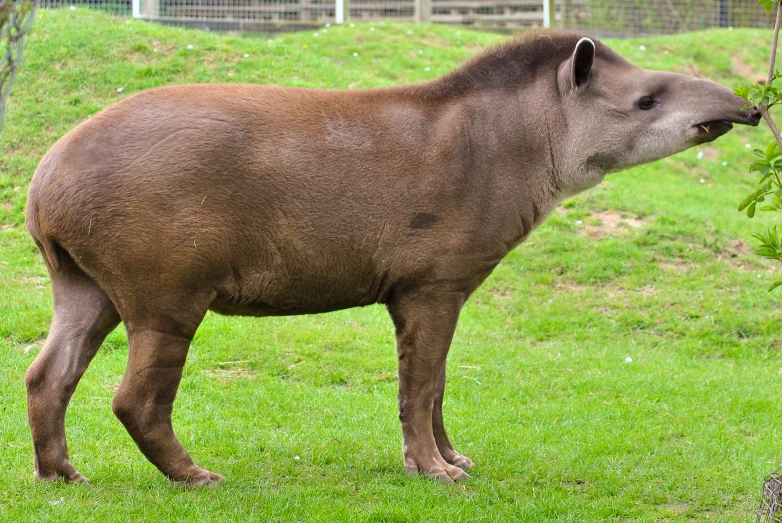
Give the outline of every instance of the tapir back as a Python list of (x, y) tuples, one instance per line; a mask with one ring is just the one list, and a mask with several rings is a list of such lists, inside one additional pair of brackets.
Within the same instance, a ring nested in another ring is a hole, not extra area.
[[(105, 285), (121, 296), (142, 285), (184, 287), (211, 286), (216, 290), (212, 308), (225, 313), (256, 314), (287, 314), (325, 311), (383, 301), (393, 280), (422, 278), (438, 270), (456, 250), (463, 260), (465, 244), (481, 241), (468, 224), (482, 223), (485, 204), (464, 205), (467, 197), (480, 202), (482, 195), (471, 188), (458, 161), (459, 128), (438, 126), (427, 120), (426, 109), (407, 101), (396, 101), (391, 91), (379, 95), (230, 85), (194, 85), (159, 89), (131, 97), (94, 117), (69, 133), (44, 157), (31, 185), (27, 214), (35, 214), (33, 236), (55, 241), (98, 281), (111, 274)], [(458, 278), (476, 279), (473, 274), (459, 275), (458, 266), (449, 270)]]

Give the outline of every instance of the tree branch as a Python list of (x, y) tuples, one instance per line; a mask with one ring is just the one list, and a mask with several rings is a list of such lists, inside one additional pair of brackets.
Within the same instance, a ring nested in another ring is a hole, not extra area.
[(775, 28), (769, 69), (767, 84), (771, 84), (773, 80), (775, 68), (775, 64), (780, 28), (782, 24), (782, 4), (778, 4), (777, 15), (775, 24)]
[(782, 135), (776, 126), (768, 111), (768, 107), (764, 106), (759, 106), (759, 111), (768, 125), (781, 149), (782, 149)]

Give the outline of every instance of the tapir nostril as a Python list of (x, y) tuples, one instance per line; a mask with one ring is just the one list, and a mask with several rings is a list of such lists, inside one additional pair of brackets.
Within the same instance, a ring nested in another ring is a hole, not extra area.
[(761, 113), (757, 111), (752, 111), (751, 115), (750, 113), (750, 118), (753, 123), (753, 124), (757, 125), (760, 121), (762, 117)]

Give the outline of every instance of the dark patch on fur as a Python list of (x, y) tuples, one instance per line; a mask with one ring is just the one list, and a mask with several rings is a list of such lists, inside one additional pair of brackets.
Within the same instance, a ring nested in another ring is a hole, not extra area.
[(431, 214), (425, 213), (416, 213), (413, 217), (410, 225), (412, 229), (422, 229), (431, 228), (437, 221), (437, 217)]

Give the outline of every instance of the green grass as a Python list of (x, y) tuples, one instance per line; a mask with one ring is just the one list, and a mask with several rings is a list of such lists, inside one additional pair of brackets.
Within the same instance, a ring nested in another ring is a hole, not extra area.
[[(41, 347), (52, 314), (46, 270), (22, 224), (26, 188), (38, 160), (55, 141), (77, 123), (119, 99), (146, 88), (173, 83), (226, 81), (341, 88), (375, 87), (429, 79), (447, 71), (500, 36), (451, 27), (386, 24), (345, 26), (262, 39), (219, 35), (111, 18), (83, 10), (40, 11), (9, 106), (5, 130), (0, 135), (0, 416), (0, 521), (500, 521), (751, 521), (764, 475), (782, 462), (782, 411), (777, 388), (782, 370), (778, 298), (764, 291), (779, 271), (753, 256), (747, 240), (764, 222), (739, 216), (734, 207), (754, 186), (745, 144), (762, 145), (770, 138), (765, 130), (741, 128), (712, 144), (642, 168), (611, 176), (601, 186), (568, 201), (525, 243), (508, 256), (465, 308), (450, 356), (445, 418), (457, 447), (477, 462), (471, 482), (448, 487), (403, 475), (396, 406), (395, 353), (391, 323), (381, 306), (310, 317), (251, 319), (208, 316), (195, 338), (174, 414), (175, 430), (198, 464), (229, 477), (229, 483), (204, 492), (173, 488), (142, 456), (109, 408), (124, 369), (127, 345), (121, 329), (112, 334), (86, 374), (72, 402), (67, 423), (72, 461), (94, 487), (35, 483), (22, 375)], [(732, 86), (764, 76), (752, 49), (767, 46), (768, 31), (710, 31), (667, 38), (609, 42), (638, 65), (707, 76)], [(638, 220), (637, 227), (607, 228), (605, 220), (614, 215)]]

